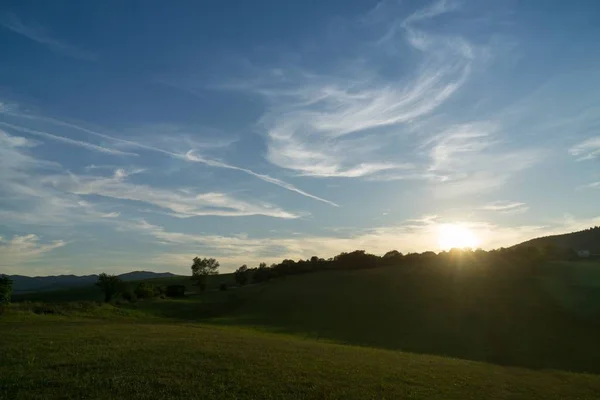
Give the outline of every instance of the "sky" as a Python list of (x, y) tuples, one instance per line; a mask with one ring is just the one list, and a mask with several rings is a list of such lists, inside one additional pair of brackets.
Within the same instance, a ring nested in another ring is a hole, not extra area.
[(600, 5), (598, 1), (353, 1), (155, 1), (46, 1), (2, 1), (0, 20), (0, 273), (28, 275), (111, 273), (144, 270), (189, 274), (193, 256), (216, 257), (223, 273), (244, 265), (331, 256), (360, 248), (379, 255), (395, 248), (403, 253), (441, 249), (440, 232), (467, 231), (484, 250), (510, 245), (535, 237), (578, 230), (600, 224)]

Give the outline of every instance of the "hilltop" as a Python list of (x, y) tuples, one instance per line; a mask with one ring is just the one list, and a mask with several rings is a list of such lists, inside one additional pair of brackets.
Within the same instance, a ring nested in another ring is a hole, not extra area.
[(519, 244), (518, 246), (531, 246), (541, 248), (550, 245), (554, 245), (563, 248), (572, 249), (576, 251), (583, 250), (587, 250), (594, 254), (600, 254), (600, 227), (594, 227), (580, 231), (563, 234), (541, 237), (529, 240)]

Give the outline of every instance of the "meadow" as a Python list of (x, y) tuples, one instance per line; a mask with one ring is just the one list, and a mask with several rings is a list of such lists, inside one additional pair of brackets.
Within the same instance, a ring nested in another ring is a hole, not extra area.
[[(84, 289), (41, 293), (17, 299), (0, 318), (0, 398), (12, 399), (81, 398), (299, 398), (522, 399), (597, 399), (600, 392), (600, 350), (596, 340), (600, 335), (600, 324), (581, 306), (590, 304), (590, 297), (579, 298), (580, 272), (573, 272), (565, 279), (565, 264), (553, 263), (545, 276), (500, 282), (494, 277), (449, 269), (444, 273), (391, 266), (365, 270), (323, 271), (286, 277), (221, 291), (217, 289), (221, 282), (232, 282), (232, 275), (212, 276), (206, 292), (196, 295), (188, 277), (168, 278), (160, 282), (189, 284), (190, 294), (182, 299), (154, 299), (114, 305), (90, 301), (92, 293), (102, 299), (96, 288), (87, 288), (89, 297), (76, 298)], [(595, 270), (591, 264), (579, 263), (576, 268)], [(585, 283), (597, 294), (596, 285)]]

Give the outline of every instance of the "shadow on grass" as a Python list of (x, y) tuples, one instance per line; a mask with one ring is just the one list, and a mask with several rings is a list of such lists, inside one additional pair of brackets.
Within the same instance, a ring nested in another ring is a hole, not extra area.
[(508, 366), (600, 373), (600, 327), (597, 323), (568, 312), (548, 301), (533, 282), (510, 283), (492, 290), (482, 281), (464, 281), (406, 276), (400, 272), (382, 269), (370, 271), (316, 273), (225, 291), (213, 290), (179, 299), (150, 300), (123, 306), (166, 321), (199, 322), (225, 326), (246, 327), (269, 332), (289, 334), (310, 340), (329, 341), (347, 344), (453, 357)]
[[(225, 303), (219, 304), (208, 313), (198, 315), (198, 320), (226, 326), (243, 326), (271, 332), (290, 334), (313, 340), (320, 340), (424, 354), (431, 354), (533, 369), (553, 369), (583, 372), (600, 373), (600, 348), (597, 344), (600, 333), (598, 321), (568, 312), (548, 301), (531, 282), (512, 283), (506, 288), (491, 292), (483, 285), (449, 283), (443, 280), (429, 281), (427, 285), (406, 279), (393, 281), (389, 275), (383, 282), (377, 270), (370, 275), (363, 273), (345, 274), (341, 276), (322, 273), (290, 279), (286, 282), (273, 282), (242, 290), (234, 296), (227, 297)], [(370, 287), (368, 295), (356, 296)]]

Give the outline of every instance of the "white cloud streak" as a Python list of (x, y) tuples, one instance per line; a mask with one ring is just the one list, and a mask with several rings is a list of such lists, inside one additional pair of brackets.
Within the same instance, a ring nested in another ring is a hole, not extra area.
[(0, 126), (32, 135), (71, 145), (81, 147), (90, 150), (112, 155), (123, 156), (137, 156), (137, 153), (126, 152), (119, 150), (105, 147), (61, 136), (42, 131), (35, 130), (11, 124), (4, 122), (0, 122)]
[(487, 211), (497, 212), (505, 214), (520, 214), (525, 212), (529, 210), (529, 208), (526, 204), (522, 202), (500, 201), (494, 201), (496, 202), (489, 203), (479, 208), (482, 210)]
[(570, 154), (576, 157), (578, 161), (590, 160), (596, 158), (600, 158), (600, 136), (590, 138), (574, 146), (569, 150)]
[(41, 26), (32, 24), (25, 24), (16, 14), (8, 12), (0, 15), (0, 26), (12, 31), (31, 40), (46, 46), (52, 50), (71, 57), (84, 60), (92, 61), (97, 59), (97, 55), (91, 52), (82, 50), (71, 44), (54, 38)]
[(339, 208), (339, 205), (331, 201), (310, 194), (298, 188), (291, 184), (265, 174), (260, 174), (248, 169), (239, 167), (218, 161), (207, 159), (193, 153), (193, 151), (190, 151), (185, 154), (185, 159), (190, 161), (202, 163), (211, 166), (240, 171), (255, 177), (266, 182), (271, 183), (302, 195), (325, 203)]

